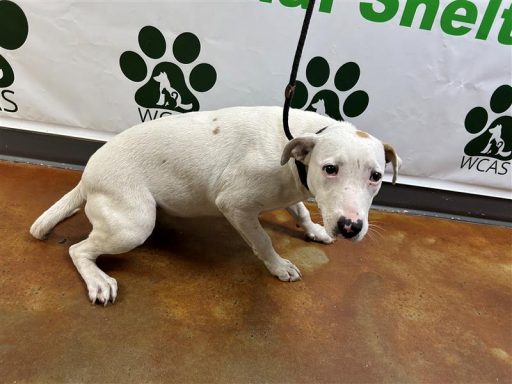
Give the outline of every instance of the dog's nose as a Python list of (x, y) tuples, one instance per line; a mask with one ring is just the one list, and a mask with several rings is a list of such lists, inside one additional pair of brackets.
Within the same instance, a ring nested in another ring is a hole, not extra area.
[(363, 227), (363, 223), (361, 219), (354, 222), (350, 219), (345, 218), (347, 217), (342, 216), (337, 222), (339, 232), (343, 237), (349, 239), (354, 237), (358, 235), (361, 231)]

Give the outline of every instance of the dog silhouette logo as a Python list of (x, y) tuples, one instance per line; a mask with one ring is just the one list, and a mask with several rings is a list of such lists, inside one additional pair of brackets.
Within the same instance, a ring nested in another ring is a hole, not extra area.
[(168, 75), (164, 72), (161, 72), (156, 76), (152, 78), (159, 83), (160, 97), (157, 103), (157, 106), (166, 108), (172, 105), (176, 108), (179, 108), (186, 111), (190, 111), (194, 108), (192, 103), (187, 104), (183, 104), (182, 99), (180, 93), (176, 89), (172, 88)]

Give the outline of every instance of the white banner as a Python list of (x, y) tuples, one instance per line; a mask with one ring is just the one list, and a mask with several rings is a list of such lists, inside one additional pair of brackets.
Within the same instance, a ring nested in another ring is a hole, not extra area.
[[(0, 1), (0, 125), (10, 127), (91, 138), (104, 139), (135, 124), (170, 114), (240, 105), (282, 105), (287, 82), (307, 0), (183, 1)], [(511, 198), (512, 180), (512, 5), (510, 0), (317, 0), (301, 63), (293, 106), (326, 114), (338, 120), (346, 120), (394, 145), (404, 160), (400, 183)]]

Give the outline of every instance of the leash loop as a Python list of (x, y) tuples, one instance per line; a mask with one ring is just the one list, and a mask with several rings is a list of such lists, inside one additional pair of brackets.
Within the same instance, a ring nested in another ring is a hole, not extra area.
[(316, 0), (309, 0), (308, 6), (305, 15), (299, 39), (292, 66), (289, 82), (285, 90), (285, 101), (283, 111), (283, 126), (285, 134), (288, 139), (292, 141), (293, 137), (290, 131), (288, 121), (290, 104), (294, 94), (297, 74), (300, 61), (313, 10)]

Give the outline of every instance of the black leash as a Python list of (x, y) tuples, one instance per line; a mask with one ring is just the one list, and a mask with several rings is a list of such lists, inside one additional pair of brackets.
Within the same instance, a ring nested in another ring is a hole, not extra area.
[[(283, 111), (283, 126), (285, 134), (288, 139), (292, 141), (293, 137), (290, 131), (288, 121), (290, 105), (295, 91), (297, 74), (300, 61), (305, 41), (313, 10), (315, 4), (315, 0), (309, 0), (309, 2), (305, 15), (293, 63), (289, 82), (285, 90), (285, 101)], [(300, 180), (306, 189), (309, 190), (307, 182), (307, 170), (305, 164), (295, 159), (295, 162)]]
[(309, 3), (305, 15), (293, 63), (289, 82), (285, 90), (285, 101), (283, 111), (283, 125), (285, 134), (288, 139), (292, 141), (293, 137), (290, 131), (288, 123), (289, 109), (295, 90), (297, 73), (305, 41), (313, 10), (315, 4), (315, 0), (309, 0)]

